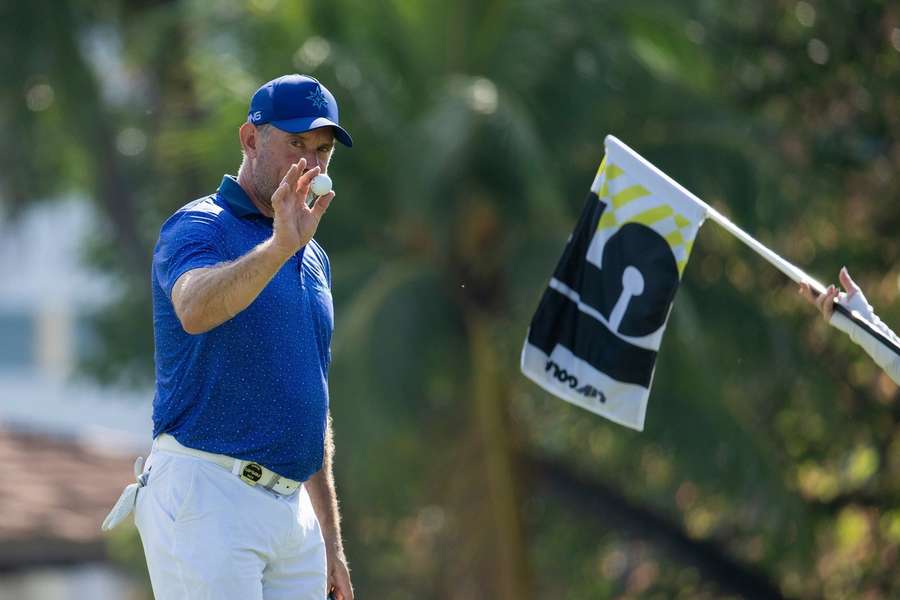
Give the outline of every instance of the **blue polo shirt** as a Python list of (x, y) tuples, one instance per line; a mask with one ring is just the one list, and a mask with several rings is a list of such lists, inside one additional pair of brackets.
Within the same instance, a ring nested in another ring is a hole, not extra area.
[(330, 264), (323, 249), (314, 239), (287, 261), (251, 305), (231, 319), (204, 334), (190, 335), (183, 329), (171, 303), (171, 291), (178, 278), (187, 271), (238, 259), (273, 235), (272, 220), (262, 215), (233, 177), (225, 176), (216, 194), (193, 201), (176, 212), (163, 225), (154, 252), (152, 267), (153, 318), (155, 339), (156, 391), (153, 410), (154, 436), (169, 432), (184, 446), (257, 462), (290, 479), (305, 480), (322, 467), (328, 400), (327, 379), (333, 323)]

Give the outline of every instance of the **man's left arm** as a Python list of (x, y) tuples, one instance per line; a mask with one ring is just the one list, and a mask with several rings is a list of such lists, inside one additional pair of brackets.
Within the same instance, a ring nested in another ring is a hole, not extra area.
[(326, 548), (328, 579), (328, 592), (332, 594), (335, 600), (353, 600), (353, 594), (348, 567), (343, 547), (340, 526), (340, 516), (332, 469), (332, 462), (334, 451), (331, 414), (327, 418), (323, 464), (322, 468), (308, 480), (306, 486), (315, 512), (321, 526)]

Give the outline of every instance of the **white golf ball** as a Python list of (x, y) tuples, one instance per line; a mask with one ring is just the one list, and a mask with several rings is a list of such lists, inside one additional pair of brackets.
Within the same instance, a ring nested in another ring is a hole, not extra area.
[(321, 196), (328, 193), (332, 188), (332, 179), (326, 174), (323, 173), (316, 176), (311, 182), (310, 191), (317, 196)]

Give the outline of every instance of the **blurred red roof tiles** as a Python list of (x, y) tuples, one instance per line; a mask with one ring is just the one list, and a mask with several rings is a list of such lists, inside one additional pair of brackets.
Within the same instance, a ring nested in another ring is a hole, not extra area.
[(96, 445), (76, 437), (62, 437), (30, 431), (21, 431), (0, 423), (0, 564), (3, 570), (38, 564), (72, 563), (104, 559), (105, 553), (100, 523), (117, 499), (123, 487), (133, 481), (134, 452), (126, 448), (113, 449)]

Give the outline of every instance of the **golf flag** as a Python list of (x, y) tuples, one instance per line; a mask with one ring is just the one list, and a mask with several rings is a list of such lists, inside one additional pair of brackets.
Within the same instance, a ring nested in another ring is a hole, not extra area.
[(520, 360), (523, 373), (550, 393), (625, 426), (642, 431), (656, 359), (672, 303), (694, 241), (707, 212), (707, 206), (613, 136), (605, 138), (606, 155), (600, 165), (583, 210), (530, 325)]

